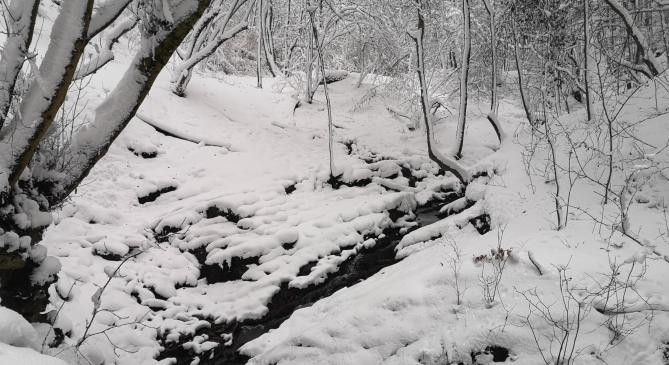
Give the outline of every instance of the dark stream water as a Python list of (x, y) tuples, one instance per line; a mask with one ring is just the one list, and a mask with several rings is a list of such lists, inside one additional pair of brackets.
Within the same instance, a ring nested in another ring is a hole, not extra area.
[[(278, 328), (297, 309), (310, 306), (319, 300), (328, 297), (340, 289), (351, 286), (370, 277), (384, 268), (399, 262), (395, 257), (395, 248), (403, 236), (396, 228), (384, 231), (385, 237), (377, 239), (376, 246), (361, 251), (341, 264), (339, 270), (328, 277), (323, 283), (301, 289), (289, 288), (287, 282), (283, 284), (280, 291), (273, 297), (268, 307), (268, 313), (260, 319), (248, 320), (235, 323), (215, 324), (210, 328), (199, 331), (197, 335), (207, 334), (210, 341), (223, 341), (222, 334), (229, 334), (233, 336), (232, 344), (222, 345), (208, 353), (200, 355), (200, 364), (231, 365), (246, 364), (249, 358), (237, 352), (240, 347), (272, 329)], [(431, 224), (442, 218), (438, 215), (440, 207), (459, 197), (455, 194), (449, 194), (447, 201), (436, 201), (417, 208), (415, 212), (417, 225), (414, 229)], [(158, 359), (171, 358), (177, 358), (177, 364), (190, 364), (195, 354), (184, 350), (181, 343), (164, 343), (165, 350), (159, 355)], [(301, 268), (301, 274), (307, 274), (315, 263)]]

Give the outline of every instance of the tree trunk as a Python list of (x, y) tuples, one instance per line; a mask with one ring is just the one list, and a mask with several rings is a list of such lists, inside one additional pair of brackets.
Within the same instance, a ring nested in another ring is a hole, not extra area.
[(589, 25), (589, 0), (583, 0), (584, 29), (584, 46), (583, 50), (584, 54), (584, 77), (586, 109), (587, 120), (590, 121), (592, 118), (592, 113), (591, 111), (592, 105), (590, 88), (589, 73), (589, 46), (590, 48), (589, 40), (590, 36)]
[(425, 75), (423, 40), (425, 26), (421, 10), (421, 0), (415, 0), (417, 5), (418, 19), (416, 35), (411, 35), (415, 43), (416, 56), (417, 65), (416, 69), (421, 91), (421, 102), (422, 118), (426, 128), (426, 132), (428, 152), (429, 157), (433, 161), (444, 171), (450, 172), (466, 185), (471, 180), (471, 176), (467, 170), (455, 161), (445, 156), (435, 148), (435, 142), (432, 133), (432, 122), (431, 118), (429, 97)]
[[(313, 37), (313, 30), (309, 29), (307, 32), (307, 53), (305, 63), (305, 98), (307, 103), (311, 104), (313, 100), (313, 83), (312, 81), (313, 53), (314, 42)], [(308, 0), (306, 3), (307, 7), (309, 6)]]
[(463, 46), (462, 61), (460, 77), (460, 94), (459, 117), (456, 134), (456, 149), (454, 155), (456, 159), (462, 158), (462, 151), (464, 143), (467, 110), (468, 94), (468, 81), (470, 60), (471, 48), (471, 33), (470, 29), (471, 25), (469, 0), (462, 0), (463, 24)]
[(329, 155), (330, 177), (333, 178), (338, 175), (335, 167), (334, 156), (334, 135), (333, 122), (330, 99), (327, 84), (324, 61), (322, 53), (322, 46), (319, 42), (318, 33), (315, 23), (314, 11), (309, 11), (310, 21), (313, 34), (313, 39), (317, 46), (317, 56), (319, 61), (320, 69), (323, 79), (324, 94), (325, 94), (328, 119), (328, 139)]
[(5, 151), (2, 156), (5, 160), (3, 164), (9, 171), (9, 186), (15, 186), (23, 172), (30, 162), (38, 147), (51, 125), (66, 96), (68, 88), (74, 77), (77, 65), (85, 47), (88, 43), (87, 30), (91, 20), (94, 0), (71, 0), (63, 3), (62, 8), (54, 23), (54, 28), (59, 29), (59, 34), (54, 33), (39, 71), (39, 75), (32, 83), (28, 93), (21, 104), (20, 111), (13, 119), (12, 124), (2, 134), (2, 146)]
[(171, 23), (163, 19), (153, 23), (160, 24), (153, 34), (151, 42), (144, 42), (131, 64), (115, 88), (95, 110), (94, 119), (77, 133), (69, 149), (65, 151), (67, 158), (71, 161), (70, 169), (58, 180), (51, 183), (55, 186), (47, 197), (52, 204), (59, 204), (74, 190), (89, 173), (92, 168), (106, 153), (111, 145), (132, 118), (148, 93), (158, 75), (170, 59), (176, 49), (208, 6), (210, 0), (190, 0), (196, 4), (191, 11)]
[(258, 26), (257, 35), (257, 44), (256, 65), (257, 87), (262, 89), (262, 59), (264, 31), (263, 6), (263, 0), (257, 0), (257, 28)]
[[(215, 52), (221, 45), (241, 32), (247, 29), (248, 25), (247, 20), (253, 8), (252, 3), (249, 7), (246, 13), (240, 22), (232, 28), (228, 28), (231, 18), (248, 0), (236, 0), (228, 11), (223, 19), (216, 17), (218, 13), (213, 14), (209, 13), (199, 21), (197, 30), (199, 34), (196, 39), (192, 39), (188, 44), (188, 49), (181, 53), (183, 60), (173, 71), (171, 80), (173, 93), (179, 96), (185, 96), (185, 91), (195, 66)], [(209, 24), (216, 23), (209, 31), (203, 23)], [(191, 34), (191, 37), (195, 37), (197, 33), (194, 29), (195, 34)], [(193, 51), (197, 48), (197, 52)]]
[(518, 49), (518, 45), (517, 32), (515, 20), (512, 20), (513, 45), (514, 49), (514, 55), (517, 72), (517, 76), (519, 88), (519, 91), (524, 110), (528, 121), (531, 125), (534, 125), (534, 119), (530, 110), (529, 105), (527, 101), (526, 96), (524, 85), (522, 78), (522, 71)]
[(491, 107), (487, 118), (491, 124), (501, 144), (505, 136), (505, 135), (498, 120), (498, 111), (499, 103), (497, 89), (497, 64), (496, 25), (495, 12), (493, 0), (484, 0), (484, 4), (489, 15), (490, 27), (490, 38), (492, 59), (491, 62)]

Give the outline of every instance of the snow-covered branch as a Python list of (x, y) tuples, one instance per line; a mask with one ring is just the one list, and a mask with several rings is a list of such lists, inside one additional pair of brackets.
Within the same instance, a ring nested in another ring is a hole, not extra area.
[(646, 39), (643, 33), (635, 23), (633, 17), (625, 7), (617, 0), (604, 0), (611, 8), (622, 20), (626, 28), (628, 33), (633, 39), (637, 46), (639, 54), (643, 63), (649, 70), (652, 76), (656, 76), (661, 72), (662, 68), (658, 60), (654, 56)]
[[(172, 6), (169, 10), (173, 22), (163, 18), (144, 25), (153, 27), (148, 32), (144, 32), (141, 47), (130, 66), (115, 88), (103, 102), (96, 108), (93, 121), (84, 127), (75, 135), (72, 145), (66, 153), (72, 162), (71, 169), (62, 180), (57, 182), (59, 189), (50, 196), (51, 203), (59, 202), (66, 198), (88, 174), (97, 161), (104, 156), (111, 145), (132, 118), (148, 93), (158, 75), (209, 4), (209, 0), (186, 0)], [(161, 17), (157, 14), (149, 14), (154, 17)]]
[[(1, 132), (0, 152), (2, 167), (8, 170), (10, 187), (15, 185), (24, 169), (27, 167), (38, 147), (40, 142), (45, 136), (64, 100), (69, 86), (72, 80), (81, 55), (88, 41), (86, 33), (93, 9), (94, 0), (71, 0), (63, 3), (61, 10), (53, 25), (50, 43), (38, 72), (20, 106), (20, 113), (16, 113), (11, 124)], [(11, 134), (11, 138), (6, 137)]]
[(91, 18), (87, 33), (87, 36), (89, 40), (111, 25), (121, 14), (126, 7), (130, 4), (132, 0), (105, 0), (101, 5), (97, 6)]
[(468, 183), (471, 179), (471, 175), (468, 170), (453, 159), (448, 157), (440, 152), (436, 147), (436, 143), (432, 131), (433, 122), (431, 117), (432, 115), (429, 110), (430, 106), (430, 102), (425, 75), (424, 52), (423, 44), (424, 22), (420, 9), (418, 9), (418, 25), (417, 29), (409, 32), (415, 43), (417, 58), (417, 72), (419, 81), (421, 88), (421, 103), (423, 119), (426, 129), (428, 152), (430, 159), (436, 163), (443, 170), (453, 173), (461, 182)]
[(10, 15), (7, 19), (7, 25), (8, 29), (7, 39), (1, 53), (0, 72), (0, 129), (2, 128), (12, 102), (15, 85), (19, 74), (25, 60), (27, 51), (32, 39), (36, 19), (40, 1), (38, 0), (13, 0), (7, 9)]
[(133, 14), (123, 19), (110, 30), (102, 35), (102, 47), (99, 51), (99, 53), (92, 57), (84, 63), (80, 65), (75, 76), (75, 79), (81, 79), (98, 71), (108, 63), (114, 59), (113, 46), (118, 42), (120, 38), (135, 27), (138, 22), (138, 18)]

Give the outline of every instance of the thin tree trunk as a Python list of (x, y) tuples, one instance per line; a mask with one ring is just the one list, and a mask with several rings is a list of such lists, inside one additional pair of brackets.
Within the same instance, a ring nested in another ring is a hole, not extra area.
[[(312, 70), (313, 64), (313, 50), (314, 44), (313, 35), (313, 31), (307, 31), (307, 54), (305, 64), (305, 97), (307, 103), (311, 104), (313, 100)], [(307, 9), (310, 6), (308, 0), (307, 0), (306, 5)]]
[(432, 134), (432, 122), (431, 118), (429, 97), (425, 75), (423, 40), (425, 26), (421, 10), (421, 0), (415, 0), (416, 2), (418, 15), (417, 34), (411, 36), (415, 43), (417, 68), (416, 67), (421, 93), (421, 104), (422, 116), (426, 129), (427, 144), (429, 157), (433, 161), (444, 171), (450, 172), (466, 185), (471, 180), (471, 176), (469, 172), (456, 161), (447, 157), (437, 150), (435, 146), (434, 136)]
[(590, 87), (589, 72), (589, 46), (590, 48), (589, 40), (590, 36), (589, 25), (589, 0), (583, 0), (584, 30), (584, 46), (583, 50), (584, 54), (584, 82), (585, 88), (586, 110), (587, 119), (589, 122), (592, 118), (591, 106), (592, 107)]
[(463, 24), (463, 46), (462, 61), (460, 77), (460, 94), (459, 117), (456, 134), (456, 150), (454, 156), (458, 159), (462, 157), (462, 151), (464, 143), (464, 139), (467, 113), (468, 91), (468, 81), (471, 50), (471, 22), (470, 15), (469, 0), (462, 0)]
[(263, 7), (263, 0), (258, 0), (257, 11), (257, 25), (258, 29), (257, 40), (257, 57), (256, 64), (257, 86), (258, 88), (262, 88), (262, 54), (263, 44), (264, 30)]
[(317, 46), (317, 54), (321, 72), (323, 79), (324, 94), (325, 94), (328, 119), (328, 139), (329, 155), (330, 177), (334, 178), (337, 173), (335, 168), (334, 153), (334, 137), (333, 122), (330, 99), (326, 80), (322, 46), (319, 41), (317, 29), (315, 24), (314, 11), (309, 11), (310, 19), (313, 35), (313, 39)]
[(520, 64), (520, 60), (517, 42), (518, 44), (516, 24), (515, 20), (512, 20), (512, 27), (514, 50), (514, 55), (516, 66), (517, 72), (517, 76), (519, 87), (519, 91), (524, 110), (528, 121), (531, 125), (534, 125), (534, 120), (531, 113), (528, 102), (527, 102), (525, 90), (522, 78), (522, 69)]
[(504, 132), (498, 120), (498, 113), (499, 103), (497, 89), (497, 59), (496, 24), (494, 4), (493, 0), (484, 0), (484, 4), (489, 15), (490, 26), (490, 38), (492, 58), (491, 63), (491, 108), (487, 118), (491, 124), (501, 144), (505, 136)]
[(273, 77), (278, 77), (283, 75), (281, 68), (277, 65), (276, 60), (274, 48), (273, 37), (273, 33), (271, 25), (272, 21), (271, 12), (272, 14), (271, 4), (267, 4), (265, 8), (264, 25), (264, 31), (265, 35), (263, 45), (264, 43), (265, 58), (268, 65), (271, 73)]
[[(248, 19), (253, 9), (253, 2), (251, 2), (245, 14), (238, 24), (231, 28), (228, 28), (231, 18), (248, 0), (235, 0), (232, 7), (228, 10), (223, 21), (217, 22), (217, 12), (207, 14), (199, 21), (191, 35), (193, 37), (198, 34), (197, 39), (194, 39), (189, 42), (187, 51), (182, 52), (183, 60), (173, 71), (171, 80), (172, 84), (173, 94), (180, 96), (185, 96), (185, 90), (191, 78), (191, 74), (195, 66), (211, 55), (221, 46), (227, 41), (248, 28)], [(213, 29), (207, 31), (207, 24), (214, 23), (219, 24)], [(197, 48), (197, 52), (193, 51)]]

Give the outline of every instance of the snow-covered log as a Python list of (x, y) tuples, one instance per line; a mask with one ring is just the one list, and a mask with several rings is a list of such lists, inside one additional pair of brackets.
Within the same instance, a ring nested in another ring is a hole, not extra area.
[(320, 77), (319, 82), (319, 84), (322, 85), (325, 83), (330, 84), (340, 81), (341, 81), (347, 78), (349, 74), (347, 71), (343, 70), (326, 70), (325, 75)]

